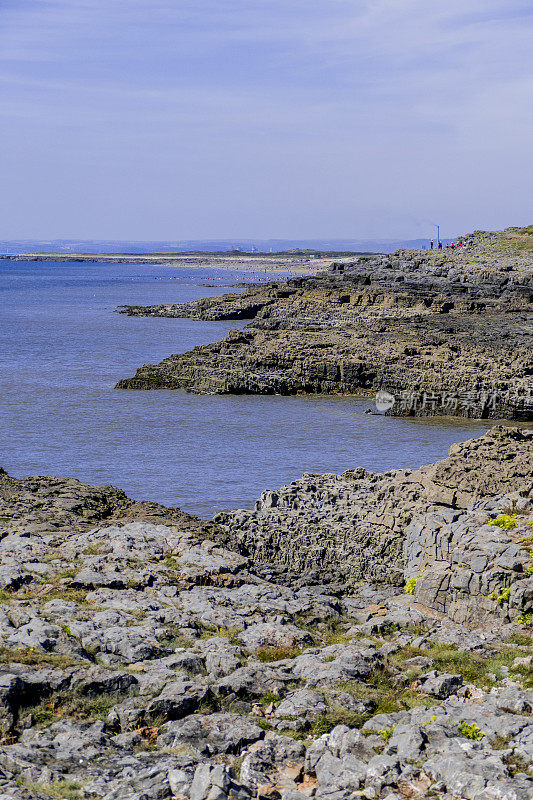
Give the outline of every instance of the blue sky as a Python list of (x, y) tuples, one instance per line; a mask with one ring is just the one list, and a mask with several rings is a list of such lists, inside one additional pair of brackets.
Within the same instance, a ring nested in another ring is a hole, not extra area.
[(431, 236), (433, 222), (440, 222), (443, 235), (533, 222), (531, 197), (533, 121), (533, 4), (519, 0), (173, 0), (0, 0), (0, 114), (1, 238), (50, 238), (179, 239), (227, 237), (348, 238)]

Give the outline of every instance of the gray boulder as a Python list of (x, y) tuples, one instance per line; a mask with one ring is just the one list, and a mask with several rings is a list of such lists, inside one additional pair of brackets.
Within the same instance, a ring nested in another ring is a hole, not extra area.
[(294, 692), (284, 699), (277, 707), (275, 713), (275, 717), (286, 717), (291, 716), (302, 717), (306, 719), (310, 719), (326, 711), (327, 705), (323, 694), (313, 691), (305, 689), (299, 689)]
[(178, 721), (170, 722), (163, 726), (162, 732), (158, 739), (159, 746), (175, 748), (185, 745), (202, 755), (209, 756), (225, 753), (239, 754), (243, 748), (263, 737), (264, 730), (246, 717), (230, 713), (214, 713), (209, 715), (192, 715)]
[(234, 800), (249, 800), (251, 793), (243, 786), (235, 782), (231, 771), (228, 767), (221, 765), (213, 765), (205, 763), (199, 764), (196, 769), (190, 789), (190, 800), (227, 800), (231, 797)]
[(420, 680), (421, 687), (425, 693), (430, 694), (440, 699), (445, 699), (458, 691), (463, 684), (462, 676), (455, 674), (443, 673), (439, 674), (435, 671), (426, 674)]
[(311, 636), (305, 631), (291, 624), (281, 624), (269, 622), (265, 622), (250, 626), (240, 634), (240, 638), (248, 649), (252, 650), (256, 650), (260, 647), (266, 646), (284, 648), (290, 648), (312, 642)]
[(161, 717), (167, 720), (177, 720), (197, 710), (201, 704), (209, 698), (211, 693), (209, 688), (183, 679), (179, 679), (167, 684), (158, 696), (151, 701), (147, 708), (147, 714), (151, 717)]

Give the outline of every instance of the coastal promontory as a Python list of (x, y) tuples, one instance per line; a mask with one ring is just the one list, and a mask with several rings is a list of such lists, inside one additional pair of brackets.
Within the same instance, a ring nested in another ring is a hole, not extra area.
[(533, 368), (532, 349), (533, 255), (516, 242), (529, 244), (530, 235), (505, 234), (478, 233), (460, 240), (457, 247), (441, 250), (399, 251), (391, 255), (372, 254), (343, 259), (318, 275), (248, 288), (243, 292), (178, 305), (126, 306), (117, 310), (130, 316), (185, 317), (202, 320), (246, 320), (246, 328), (233, 331), (223, 340), (166, 358), (160, 364), (141, 366), (133, 377), (120, 380), (117, 389), (185, 389), (192, 392), (281, 394), (314, 393), (375, 394), (382, 391), (391, 397), (389, 414), (425, 416), (445, 415), (476, 418), (533, 420)]

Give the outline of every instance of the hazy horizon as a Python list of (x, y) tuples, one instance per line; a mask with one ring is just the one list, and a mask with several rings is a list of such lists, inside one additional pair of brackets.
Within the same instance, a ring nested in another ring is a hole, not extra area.
[(216, 240), (221, 239), (430, 239), (438, 222), (444, 239), (477, 229), (495, 230), (529, 223), (533, 170), (530, 154), (533, 125), (533, 7), (523, 0), (372, 0), (267, 0), (207, 0), (200, 4), (187, 0), (20, 0), (5, 0), (0, 9), (0, 167), (2, 174), (2, 239)]
[[(430, 239), (413, 239), (409, 240), (395, 239), (251, 239), (244, 237), (236, 237), (228, 239), (200, 239), (196, 240), (164, 241), (80, 239), (38, 239), (0, 240), (0, 255), (19, 255), (40, 253), (77, 254), (130, 254), (206, 252), (218, 253), (231, 252), (239, 250), (245, 253), (255, 252), (264, 254), (296, 250), (305, 250), (331, 252), (392, 252), (401, 248), (421, 248), (429, 246)], [(445, 243), (450, 240), (440, 239)]]

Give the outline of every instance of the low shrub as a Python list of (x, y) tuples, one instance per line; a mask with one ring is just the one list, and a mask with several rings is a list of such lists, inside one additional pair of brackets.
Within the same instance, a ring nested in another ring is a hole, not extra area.
[(510, 597), (510, 587), (505, 587), (507, 588), (502, 588), (496, 592), (492, 592), (489, 596), (489, 600), (490, 599), (496, 602), (498, 606), (502, 605), (504, 602), (508, 602)]
[(474, 722), (472, 723), (468, 723), (465, 721), (463, 721), (460, 726), (460, 730), (463, 736), (472, 740), (479, 741), (487, 735), (479, 729), (478, 725)]
[(501, 514), (500, 516), (492, 520), (487, 523), (488, 526), (495, 526), (499, 527), (504, 530), (511, 530), (517, 527), (516, 514)]

